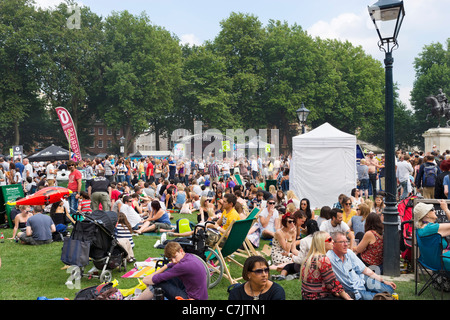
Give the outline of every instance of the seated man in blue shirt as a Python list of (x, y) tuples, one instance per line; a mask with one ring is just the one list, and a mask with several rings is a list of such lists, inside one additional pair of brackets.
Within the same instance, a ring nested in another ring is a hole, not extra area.
[(327, 254), (337, 278), (341, 283), (347, 292), (352, 292), (357, 300), (372, 300), (377, 293), (386, 292), (392, 294), (396, 288), (395, 283), (387, 281), (367, 267), (365, 265), (356, 255), (352, 250), (348, 250), (349, 241), (344, 233), (336, 232), (331, 235), (334, 241), (333, 250), (329, 250)]

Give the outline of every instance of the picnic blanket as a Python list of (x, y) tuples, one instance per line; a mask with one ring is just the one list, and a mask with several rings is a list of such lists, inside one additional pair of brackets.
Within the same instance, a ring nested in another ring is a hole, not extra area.
[(124, 278), (142, 278), (154, 272), (155, 272), (155, 270), (156, 262), (162, 258), (154, 258), (150, 257), (145, 260), (146, 261), (140, 262), (136, 262), (134, 268), (127, 272), (121, 277)]

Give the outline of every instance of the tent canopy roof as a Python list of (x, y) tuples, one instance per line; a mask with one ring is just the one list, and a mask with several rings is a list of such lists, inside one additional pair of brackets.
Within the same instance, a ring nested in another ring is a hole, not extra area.
[(334, 127), (328, 123), (324, 123), (324, 124), (309, 132), (292, 138), (294, 146), (325, 147), (346, 144), (352, 145), (354, 148), (356, 144), (356, 136), (342, 131)]
[(52, 145), (28, 157), (27, 157), (30, 161), (34, 161), (38, 162), (42, 161), (63, 160), (69, 160), (70, 158), (70, 151), (60, 147), (52, 144)]

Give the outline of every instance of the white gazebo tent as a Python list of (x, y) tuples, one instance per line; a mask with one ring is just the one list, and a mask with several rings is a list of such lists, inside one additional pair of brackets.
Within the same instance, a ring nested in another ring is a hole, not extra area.
[(292, 159), (290, 164), (289, 185), (289, 189), (294, 191), (299, 199), (306, 198), (310, 200), (311, 208), (320, 208), (323, 206), (331, 206), (337, 202), (340, 194), (342, 193), (350, 196), (351, 191), (356, 185), (357, 172), (356, 171), (356, 136), (340, 131), (328, 123), (324, 124), (313, 130), (305, 134), (293, 137), (292, 146)]

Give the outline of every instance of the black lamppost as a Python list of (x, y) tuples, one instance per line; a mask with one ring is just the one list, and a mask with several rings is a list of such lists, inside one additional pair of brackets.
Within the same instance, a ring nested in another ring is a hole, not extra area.
[(378, 44), (380, 50), (385, 52), (385, 161), (385, 175), (386, 197), (385, 202), (386, 206), (383, 212), (384, 218), (384, 228), (383, 274), (390, 276), (400, 276), (400, 260), (398, 212), (397, 207), (397, 185), (395, 165), (394, 113), (393, 75), (392, 70), (393, 63), (392, 50), (398, 47), (397, 38), (405, 13), (404, 8), (403, 1), (395, 0), (380, 0), (368, 8), (370, 16), (376, 28), (380, 40)]
[(306, 133), (305, 132), (305, 126), (308, 116), (310, 112), (309, 110), (305, 108), (304, 104), (302, 101), (301, 107), (298, 109), (296, 111), (297, 116), (300, 123), (302, 127), (302, 134)]

